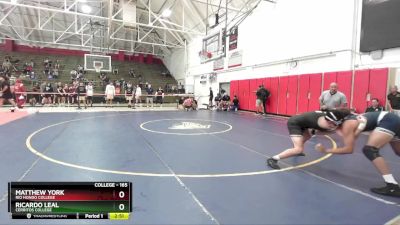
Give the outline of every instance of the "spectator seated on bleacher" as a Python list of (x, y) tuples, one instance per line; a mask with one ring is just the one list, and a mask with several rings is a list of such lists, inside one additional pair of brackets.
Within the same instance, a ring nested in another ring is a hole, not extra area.
[(24, 73), (27, 75), (28, 75), (32, 72), (33, 68), (29, 63), (25, 63)]
[(77, 68), (78, 73), (80, 73), (84, 74), (85, 73), (84, 68), (82, 65), (78, 65)]
[(105, 73), (101, 73), (99, 77), (102, 81), (103, 86), (106, 86), (109, 82), (109, 78), (107, 77)]
[(135, 73), (133, 69), (134, 68), (130, 68), (129, 72), (129, 76), (130, 76), (134, 78), (136, 77)]
[(35, 93), (36, 94), (28, 95), (29, 97), (29, 102), (31, 106), (35, 106), (39, 101), (40, 86), (39, 85), (35, 85), (35, 87), (34, 85), (31, 92)]
[(43, 62), (43, 66), (46, 67), (50, 67), (51, 65), (51, 60), (50, 62), (49, 58), (46, 57)]
[(77, 73), (76, 80), (80, 80), (79, 81), (83, 79), (84, 77), (82, 72), (80, 71)]
[(47, 63), (44, 67), (44, 72), (43, 70), (44, 75), (48, 76), (50, 71), (49, 63), (48, 65)]
[(58, 69), (56, 68), (54, 68), (52, 72), (52, 75), (54, 79), (58, 79), (59, 75)]
[(33, 69), (34, 67), (34, 63), (32, 59), (31, 59), (30, 63), (28, 65), (32, 67)]
[(6, 57), (3, 62), (2, 67), (4, 71), (10, 71), (12, 66), (12, 65), (10, 60), (11, 59)]
[(35, 80), (36, 78), (35, 72), (33, 70), (31, 73), (30, 71), (29, 77), (31, 80)]
[(59, 70), (60, 69), (60, 65), (59, 60), (56, 60), (54, 65), (54, 69), (55, 69)]
[(77, 76), (77, 71), (74, 69), (73, 68), (70, 72), (71, 80), (75, 80)]

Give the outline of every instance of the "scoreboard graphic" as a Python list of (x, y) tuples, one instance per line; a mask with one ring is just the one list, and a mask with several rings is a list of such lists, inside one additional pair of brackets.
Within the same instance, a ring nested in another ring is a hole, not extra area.
[(129, 219), (132, 209), (132, 182), (10, 182), (8, 185), (8, 210), (11, 214), (12, 219), (100, 219), (123, 220)]

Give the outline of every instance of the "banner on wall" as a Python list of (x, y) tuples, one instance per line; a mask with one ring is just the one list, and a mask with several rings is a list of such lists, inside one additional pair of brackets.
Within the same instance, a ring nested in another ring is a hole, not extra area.
[(229, 51), (231, 51), (237, 49), (238, 33), (238, 27), (236, 26), (237, 27), (233, 27), (230, 29), (229, 42)]
[(242, 65), (242, 58), (243, 54), (242, 50), (237, 50), (239, 51), (235, 51), (228, 54), (228, 68), (230, 68), (237, 67)]
[(213, 66), (213, 70), (215, 71), (224, 69), (225, 60), (224, 59), (226, 58), (222, 57), (218, 59), (213, 62), (214, 63)]
[(207, 76), (208, 75), (204, 74), (202, 75), (201, 75), (200, 79), (200, 83), (204, 85), (205, 84), (207, 83)]

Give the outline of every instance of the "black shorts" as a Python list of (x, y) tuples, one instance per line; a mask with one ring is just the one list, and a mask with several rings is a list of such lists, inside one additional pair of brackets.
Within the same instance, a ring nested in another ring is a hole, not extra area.
[(92, 100), (92, 96), (87, 96), (86, 99), (90, 101)]
[(0, 98), (7, 99), (8, 100), (9, 99), (13, 99), (13, 97), (12, 93), (8, 92), (4, 92), (2, 96)]
[(394, 136), (400, 137), (400, 117), (397, 115), (393, 113), (387, 113), (380, 121), (375, 129), (375, 130), (387, 133)]
[(304, 132), (308, 129), (306, 128), (304, 128), (297, 124), (293, 116), (288, 120), (287, 125), (290, 137), (291, 136), (303, 136)]

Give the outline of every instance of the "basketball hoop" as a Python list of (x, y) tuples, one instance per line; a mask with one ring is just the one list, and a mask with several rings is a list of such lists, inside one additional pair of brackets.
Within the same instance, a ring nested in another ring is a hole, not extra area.
[(205, 61), (211, 58), (212, 58), (212, 53), (207, 51), (200, 51), (199, 53), (199, 57), (200, 57), (202, 61)]
[(94, 61), (93, 64), (94, 70), (95, 68), (96, 73), (100, 73), (102, 68), (103, 68), (103, 62), (99, 61)]

